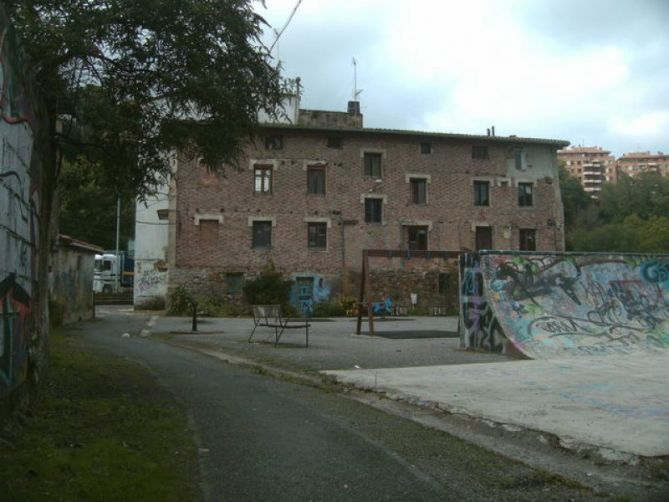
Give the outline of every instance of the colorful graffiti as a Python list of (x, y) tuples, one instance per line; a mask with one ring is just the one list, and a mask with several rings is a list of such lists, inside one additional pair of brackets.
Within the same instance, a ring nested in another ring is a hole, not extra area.
[(28, 369), (28, 359), (30, 335), (32, 331), (34, 310), (33, 305), (37, 280), (38, 218), (40, 202), (40, 174), (38, 159), (33, 153), (34, 108), (26, 83), (21, 77), (23, 73), (17, 46), (4, 14), (0, 9), (0, 140), (2, 145), (0, 151), (0, 376), (0, 398), (4, 398), (26, 380)]
[(312, 315), (315, 304), (328, 301), (331, 295), (331, 286), (328, 280), (316, 274), (294, 274), (290, 277), (294, 282), (290, 296), (290, 304), (300, 313), (307, 316)]
[(506, 341), (527, 356), (534, 358), (568, 356), (576, 354), (592, 355), (601, 354), (628, 353), (669, 348), (669, 256), (581, 254), (481, 253), (480, 263), (485, 299), (492, 310), (493, 317), (505, 335)]
[(505, 351), (506, 345), (501, 328), (484, 293), (484, 284), (479, 254), (461, 254), (459, 260), (460, 300), (460, 315), (459, 319), (461, 347), (465, 348), (478, 349), (501, 353)]

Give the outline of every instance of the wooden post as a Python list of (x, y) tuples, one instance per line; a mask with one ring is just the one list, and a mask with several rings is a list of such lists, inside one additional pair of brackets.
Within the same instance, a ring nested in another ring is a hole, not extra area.
[(365, 290), (366, 274), (366, 261), (365, 259), (367, 251), (363, 249), (363, 258), (360, 290), (359, 297), (357, 306), (358, 314), (356, 332), (360, 336), (361, 332), (362, 314)]

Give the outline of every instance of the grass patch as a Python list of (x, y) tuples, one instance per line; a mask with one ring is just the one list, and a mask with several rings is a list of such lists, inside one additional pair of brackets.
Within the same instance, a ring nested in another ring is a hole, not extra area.
[(165, 389), (159, 386), (144, 368), (86, 345), (78, 336), (56, 334), (51, 337), (51, 367), (49, 380), (45, 382), (39, 401), (30, 413), (8, 423), (0, 433), (0, 492), (2, 501), (61, 500), (196, 500), (201, 498), (198, 485), (197, 459), (191, 433), (183, 412)]

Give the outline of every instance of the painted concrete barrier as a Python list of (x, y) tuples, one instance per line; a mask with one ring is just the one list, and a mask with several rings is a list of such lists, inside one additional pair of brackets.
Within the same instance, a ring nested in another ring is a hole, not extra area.
[(669, 348), (669, 255), (653, 255), (498, 252), (483, 252), (460, 256), (460, 333), (462, 346), (503, 353), (518, 352), (527, 357), (538, 359), (583, 355), (627, 354), (646, 351), (662, 351)]

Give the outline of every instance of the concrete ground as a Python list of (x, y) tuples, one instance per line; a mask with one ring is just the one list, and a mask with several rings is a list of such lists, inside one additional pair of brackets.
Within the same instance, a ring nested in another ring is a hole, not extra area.
[[(200, 334), (189, 333), (191, 322), (187, 319), (155, 316), (149, 329), (153, 333), (171, 333), (171, 341), (209, 352), (219, 352), (273, 367), (312, 373), (322, 372), (344, 383), (413, 403), (426, 403), (447, 411), (558, 436), (563, 447), (596, 448), (604, 458), (629, 461), (639, 457), (669, 456), (669, 354), (610, 357), (585, 357), (562, 360), (523, 361), (511, 360), (501, 355), (460, 350), (458, 338), (421, 338), (391, 339), (378, 336), (355, 335), (355, 319), (314, 321), (311, 328), (309, 349), (304, 347), (304, 333), (300, 330), (287, 331), (276, 348), (269, 342), (273, 340), (273, 330), (260, 328), (251, 344), (246, 342), (253, 325), (251, 319), (207, 319), (199, 323)], [(417, 317), (377, 322), (376, 331), (418, 332), (439, 330), (454, 332), (457, 328), (457, 318)]]

